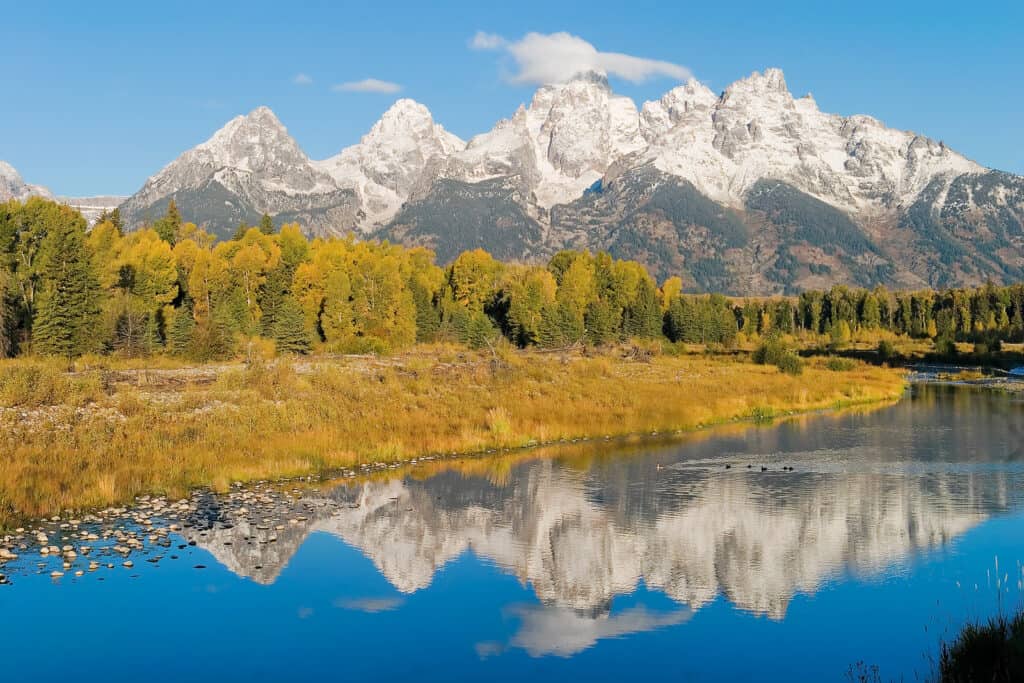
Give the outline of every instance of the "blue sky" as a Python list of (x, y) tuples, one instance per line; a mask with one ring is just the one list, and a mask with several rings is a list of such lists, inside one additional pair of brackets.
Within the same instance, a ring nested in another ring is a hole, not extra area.
[[(889, 125), (926, 134), (989, 166), (1024, 174), (1024, 50), (1021, 46), (1024, 2), (775, 2), (532, 2), (261, 2), (5, 2), (0, 57), (0, 158), (13, 164), (29, 182), (44, 184), (60, 194), (131, 194), (153, 173), (186, 149), (206, 139), (227, 120), (264, 103), (272, 108), (311, 157), (324, 159), (357, 140), (398, 96), (412, 97), (426, 104), (440, 123), (464, 138), (486, 130), (532, 96), (534, 84), (509, 82), (517, 68), (505, 50), (471, 50), (470, 41), (481, 30), (515, 41), (530, 32), (574, 34), (604, 52), (622, 53), (685, 67), (716, 91), (757, 69), (780, 66), (795, 96), (811, 91), (824, 111), (873, 114)], [(613, 88), (640, 101), (657, 97), (676, 83), (672, 75), (656, 75), (638, 84), (613, 76)], [(331, 86), (372, 79), (401, 85), (399, 94), (339, 90)], [(307, 74), (312, 83), (295, 84), (297, 74)]]

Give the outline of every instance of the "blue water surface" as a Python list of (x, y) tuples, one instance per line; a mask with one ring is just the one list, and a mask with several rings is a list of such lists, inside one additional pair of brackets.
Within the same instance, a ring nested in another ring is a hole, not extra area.
[[(89, 558), (79, 557), (62, 577), (51, 579), (56, 560), (39, 558), (29, 544), (3, 570), (12, 584), (0, 587), (1, 669), (4, 681), (289, 681), (492, 680), (843, 681), (857, 661), (878, 669), (881, 680), (927, 680), (941, 638), (949, 638), (964, 621), (1019, 606), (1024, 550), (1024, 464), (1021, 404), (994, 394), (946, 387), (918, 387), (892, 408), (801, 418), (770, 426), (739, 426), (665, 442), (579, 444), (555, 453), (511, 455), (275, 494), (273, 505), (255, 512), (240, 490), (221, 498), (199, 493), (180, 520), (182, 530), (170, 532), (169, 548), (147, 543), (130, 568), (95, 542), (103, 567), (74, 576)], [(50, 542), (62, 532), (51, 522)], [(265, 523), (271, 507), (280, 518)]]

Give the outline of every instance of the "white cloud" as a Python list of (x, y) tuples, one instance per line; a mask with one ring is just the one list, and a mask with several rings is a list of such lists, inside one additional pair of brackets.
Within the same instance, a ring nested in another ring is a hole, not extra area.
[(354, 610), (369, 613), (377, 613), (391, 611), (398, 609), (404, 604), (404, 599), (396, 597), (386, 597), (382, 598), (374, 598), (338, 599), (333, 602), (334, 606), (341, 609)]
[(313, 81), (312, 77), (304, 73), (299, 73), (294, 76), (292, 80), (293, 84), (302, 86), (311, 85)]
[(343, 83), (332, 86), (332, 90), (336, 92), (352, 92), (375, 93), (398, 93), (403, 88), (399, 84), (372, 78), (368, 78), (363, 80)]
[(517, 41), (509, 41), (498, 35), (478, 32), (470, 42), (471, 48), (485, 50), (498, 50), (508, 53), (515, 62), (517, 70), (510, 78), (511, 82), (519, 84), (542, 84), (563, 82), (582, 72), (597, 71), (637, 83), (659, 76), (672, 78), (681, 81), (689, 80), (693, 75), (689, 68), (671, 62), (649, 59), (620, 53), (602, 52), (582, 38), (565, 32), (550, 34), (530, 33)]
[(489, 33), (482, 31), (478, 31), (470, 42), (470, 47), (479, 50), (492, 50), (507, 46), (507, 41), (499, 35)]
[[(616, 615), (607, 614), (591, 617), (562, 606), (520, 605), (510, 608), (510, 613), (520, 619), (521, 627), (511, 640), (510, 646), (525, 649), (532, 658), (550, 655), (569, 657), (589, 648), (600, 640), (618, 638), (626, 635), (652, 631), (686, 622), (692, 617), (692, 612), (688, 607), (669, 612), (650, 612), (643, 606), (632, 607)], [(485, 643), (483, 651), (478, 646), (478, 654), (484, 657), (494, 654), (495, 645)]]

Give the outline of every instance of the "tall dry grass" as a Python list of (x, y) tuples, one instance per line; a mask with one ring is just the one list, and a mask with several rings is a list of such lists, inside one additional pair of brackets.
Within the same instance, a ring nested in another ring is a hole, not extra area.
[(393, 358), (352, 358), (262, 362), (219, 369), (213, 382), (191, 382), (192, 369), (169, 369), (144, 383), (109, 384), (97, 373), (68, 374), (27, 360), (0, 364), (0, 525), (22, 515), (32, 516), (113, 504), (144, 492), (179, 496), (200, 485), (223, 489), (235, 481), (277, 478), (430, 454), (465, 453), (591, 436), (692, 429), (718, 423), (891, 399), (903, 392), (903, 376), (896, 371), (859, 364), (847, 372), (830, 371), (823, 362), (812, 362), (799, 378), (732, 358), (711, 356), (652, 357), (648, 362), (626, 361), (614, 356), (566, 357), (536, 353), (477, 354), (442, 347)]

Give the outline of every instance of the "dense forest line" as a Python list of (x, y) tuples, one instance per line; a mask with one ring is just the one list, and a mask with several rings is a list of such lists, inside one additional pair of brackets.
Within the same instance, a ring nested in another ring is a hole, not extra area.
[(839, 286), (794, 297), (743, 299), (684, 293), (681, 279), (671, 276), (659, 286), (640, 263), (613, 259), (605, 253), (559, 252), (545, 266), (501, 263), (482, 250), (464, 252), (442, 268), (428, 249), (349, 239), (307, 240), (296, 223), (276, 227), (267, 216), (256, 226), (240, 226), (232, 240), (219, 242), (193, 224), (183, 222), (174, 205), (148, 229), (124, 233), (117, 210), (105, 215), (90, 229), (79, 212), (55, 202), (36, 198), (0, 204), (0, 357), (31, 353), (72, 358), (88, 353), (114, 353), (132, 356), (167, 353), (199, 361), (230, 357), (245, 344), (273, 342), (278, 352), (390, 352), (424, 341), (453, 340), (481, 348), (506, 340), (518, 346), (568, 347), (575, 344), (602, 345), (633, 337), (731, 347), (739, 341), (779, 334), (826, 336), (837, 346), (859, 336), (893, 334), (934, 340), (940, 349), (964, 340), (988, 347), (1024, 338), (1024, 285), (938, 291), (891, 292), (882, 287), (869, 290)]

